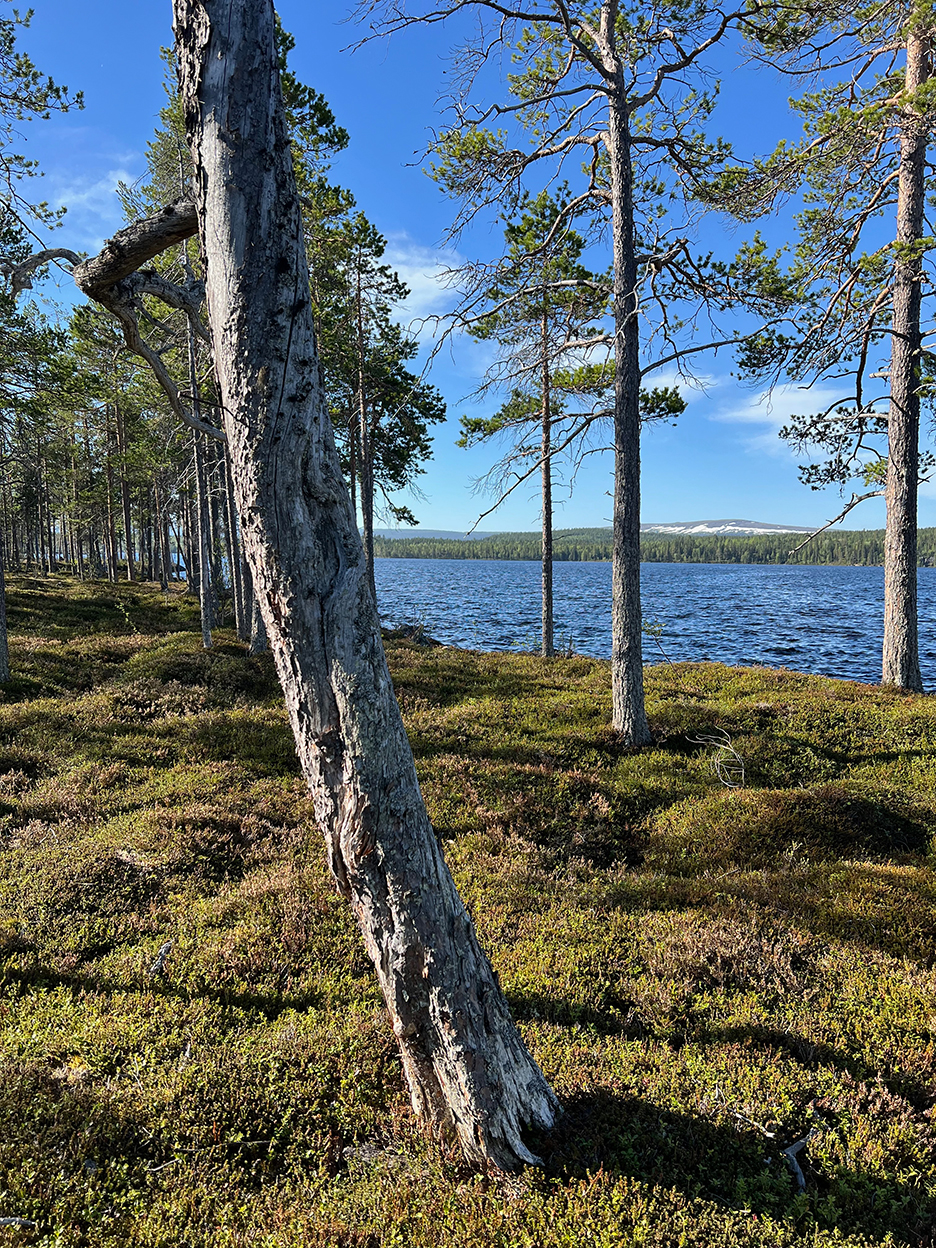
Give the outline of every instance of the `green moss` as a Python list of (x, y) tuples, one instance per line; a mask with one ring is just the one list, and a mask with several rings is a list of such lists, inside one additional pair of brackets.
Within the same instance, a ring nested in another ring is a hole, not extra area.
[[(515, 1178), (471, 1174), (444, 1142), (425, 1139), (412, 1119), (394, 1045), (359, 934), (327, 875), (269, 659), (249, 659), (228, 632), (204, 652), (193, 604), (147, 587), (11, 578), (14, 679), (0, 694), (0, 1214), (37, 1225), (0, 1231), (11, 1243), (60, 1245), (272, 1245), (667, 1246), (921, 1245), (936, 1220), (934, 1133), (936, 707), (927, 699), (787, 672), (685, 664), (647, 670), (648, 709), (656, 741), (644, 751), (623, 751), (611, 732), (607, 666), (600, 662), (467, 653), (390, 639), (390, 658), (431, 816), (524, 1035), (566, 1109), (555, 1131), (534, 1141), (546, 1165)], [(717, 763), (727, 741), (743, 767), (744, 788), (725, 788)], [(810, 1133), (800, 1194), (781, 1150)], [(164, 975), (150, 974), (159, 947), (173, 940)]]

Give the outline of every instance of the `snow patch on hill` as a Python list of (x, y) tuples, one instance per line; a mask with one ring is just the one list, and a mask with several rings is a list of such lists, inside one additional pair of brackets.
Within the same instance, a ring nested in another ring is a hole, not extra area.
[(810, 528), (802, 526), (775, 524), (739, 519), (726, 519), (683, 522), (653, 523), (641, 525), (641, 532), (680, 535), (752, 536), (791, 532), (811, 532)]

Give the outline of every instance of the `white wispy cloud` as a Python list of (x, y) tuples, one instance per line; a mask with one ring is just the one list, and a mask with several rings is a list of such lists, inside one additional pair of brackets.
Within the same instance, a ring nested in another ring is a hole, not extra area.
[[(457, 291), (452, 287), (450, 273), (463, 261), (455, 251), (435, 248), (421, 244), (405, 234), (396, 234), (389, 237), (383, 261), (396, 271), (411, 292), (401, 307), (401, 315), (413, 322), (413, 332), (421, 332), (420, 321), (425, 318), (442, 315), (453, 307), (457, 301)], [(431, 325), (425, 328), (430, 337), (432, 332)]]
[(131, 163), (134, 154), (128, 154), (125, 158), (102, 173), (68, 178), (52, 174), (46, 179), (43, 190), (51, 206), (67, 208), (63, 226), (56, 234), (63, 245), (90, 252), (97, 252), (105, 239), (124, 224), (123, 210), (116, 191), (119, 182), (132, 183), (138, 175)]
[(747, 449), (787, 459), (803, 460), (803, 451), (797, 451), (778, 436), (780, 429), (796, 415), (822, 412), (837, 401), (841, 394), (830, 387), (815, 386), (807, 389), (796, 385), (787, 385), (759, 395), (737, 389), (717, 403), (709, 418), (715, 421), (745, 425), (752, 431), (741, 440)]

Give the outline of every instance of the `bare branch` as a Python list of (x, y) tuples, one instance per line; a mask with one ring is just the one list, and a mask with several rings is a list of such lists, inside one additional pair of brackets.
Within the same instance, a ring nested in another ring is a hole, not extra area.
[(788, 552), (788, 557), (796, 554), (812, 541), (816, 537), (845, 518), (853, 508), (870, 498), (883, 496), (885, 492), (883, 488), (860, 495), (853, 494), (852, 498), (840, 514), (809, 535), (796, 547)]
[(0, 273), (11, 278), (11, 292), (14, 298), (21, 292), (32, 288), (32, 278), (36, 270), (52, 260), (65, 259), (73, 266), (81, 264), (81, 258), (78, 253), (66, 248), (51, 248), (34, 254), (18, 264), (7, 262), (0, 264)]

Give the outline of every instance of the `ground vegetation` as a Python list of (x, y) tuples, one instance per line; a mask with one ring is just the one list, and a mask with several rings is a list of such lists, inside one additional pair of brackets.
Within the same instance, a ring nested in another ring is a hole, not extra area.
[[(550, 1248), (583, 1243), (742, 1248), (919, 1248), (936, 1219), (932, 1102), (932, 1026), (936, 712), (926, 698), (790, 672), (693, 663), (647, 669), (647, 706), (655, 742), (644, 752), (623, 751), (609, 728), (610, 668), (600, 661), (458, 651), (391, 637), (386, 644), (428, 808), (526, 1042), (556, 1088), (565, 1112), (555, 1130), (534, 1140), (545, 1166), (508, 1179), (473, 1171), (416, 1124), (379, 993), (348, 908), (333, 891), (270, 657), (251, 657), (228, 629), (203, 651), (196, 605), (176, 588), (17, 575), (8, 590), (15, 679), (0, 694), (0, 1209), (11, 1245), (223, 1244)], [(716, 768), (719, 733), (727, 734), (744, 764), (744, 788), (725, 788)], [(790, 1146), (809, 1138), (797, 1156), (803, 1187), (788, 1159)]]

